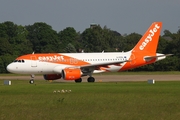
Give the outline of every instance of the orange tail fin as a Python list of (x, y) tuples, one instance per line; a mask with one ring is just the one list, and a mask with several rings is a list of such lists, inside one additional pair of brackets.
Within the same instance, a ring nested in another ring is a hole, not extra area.
[(156, 53), (156, 51), (159, 39), (160, 33), (162, 26), (162, 22), (155, 22), (153, 23), (152, 23), (148, 30), (145, 33), (133, 49), (133, 52), (140, 52), (144, 51), (143, 52), (145, 51), (151, 53)]

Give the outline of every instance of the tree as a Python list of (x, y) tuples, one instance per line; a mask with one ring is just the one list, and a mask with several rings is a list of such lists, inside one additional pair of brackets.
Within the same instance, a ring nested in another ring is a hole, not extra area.
[(66, 47), (64, 52), (67, 53), (76, 53), (76, 50), (74, 46), (70, 43), (66, 46)]
[(18, 26), (12, 22), (8, 21), (3, 23), (5, 28), (4, 27), (5, 32), (8, 37), (8, 39), (10, 43), (10, 44), (14, 44), (15, 42), (15, 38), (17, 35), (17, 28)]
[(172, 33), (168, 30), (164, 30), (164, 36), (166, 36), (171, 37), (172, 35)]
[(111, 30), (109, 29), (105, 26), (103, 30), (104, 34), (103, 32), (104, 36), (103, 37), (105, 38), (108, 44), (108, 48), (107, 51), (113, 51), (111, 52), (120, 51), (124, 51), (124, 49), (123, 40), (124, 40), (120, 33), (119, 33), (116, 31)]
[(0, 38), (0, 56), (8, 54), (11, 55), (13, 54), (13, 47), (12, 46), (7, 39), (8, 38)]
[(100, 26), (101, 25), (98, 25), (96, 26), (95, 27), (86, 29), (81, 35), (81, 41), (84, 47), (85, 45), (86, 47), (86, 51), (89, 52), (100, 52), (105, 50), (106, 51), (114, 49), (115, 51), (115, 48), (110, 48), (110, 46), (109, 45), (114, 43), (112, 42), (110, 42), (108, 41), (112, 40), (112, 32), (105, 27), (103, 30)]
[(125, 48), (124, 51), (128, 51), (132, 49), (133, 49), (133, 47), (137, 44), (140, 39), (141, 39), (142, 35), (136, 33), (132, 33), (124, 37), (125, 40), (124, 41), (125, 43), (124, 44)]
[(19, 26), (13, 23), (14, 22), (6, 21), (8, 22), (1, 23), (0, 26), (0, 31), (2, 31), (2, 33), (0, 33), (1, 45), (0, 44), (1, 48), (1, 52), (3, 52), (0, 54), (6, 54), (6, 53), (15, 55), (17, 56), (25, 53), (29, 53), (30, 51), (32, 52), (31, 46), (32, 47), (30, 42), (25, 38), (27, 38), (28, 32), (25, 28), (26, 27), (21, 26), (21, 25)]
[[(60, 46), (61, 50), (67, 49), (65, 51), (68, 49), (65, 47), (70, 47), (71, 45), (71, 48), (76, 49), (72, 47), (75, 46), (79, 46), (79, 40), (78, 42), (79, 38), (79, 35), (74, 28), (70, 27), (68, 27), (58, 33), (59, 38), (60, 42)], [(75, 52), (74, 49), (73, 51)]]
[(157, 52), (160, 53), (166, 53), (165, 50), (165, 49), (170, 42), (171, 41), (166, 40), (164, 37), (160, 37), (159, 40), (158, 47), (157, 48)]
[(41, 53), (42, 52), (58, 52), (59, 50), (59, 44), (57, 32), (53, 30), (51, 26), (46, 24), (47, 23), (37, 22), (39, 23), (35, 23), (32, 25), (26, 26), (26, 30), (27, 29), (29, 33), (28, 32), (28, 36), (27, 38), (29, 39), (33, 46), (33, 51)]

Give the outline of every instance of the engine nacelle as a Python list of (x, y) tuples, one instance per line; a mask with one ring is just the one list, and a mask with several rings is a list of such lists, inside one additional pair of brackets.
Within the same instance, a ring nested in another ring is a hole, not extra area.
[(61, 78), (61, 74), (45, 74), (44, 77), (45, 80), (56, 80)]
[(62, 76), (64, 80), (75, 80), (81, 78), (82, 73), (80, 69), (78, 68), (64, 68), (66, 69), (62, 70)]

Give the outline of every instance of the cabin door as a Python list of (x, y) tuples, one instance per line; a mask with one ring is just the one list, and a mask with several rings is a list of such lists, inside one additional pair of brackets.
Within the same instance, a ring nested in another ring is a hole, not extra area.
[(37, 61), (36, 56), (31, 56), (31, 67), (37, 67)]

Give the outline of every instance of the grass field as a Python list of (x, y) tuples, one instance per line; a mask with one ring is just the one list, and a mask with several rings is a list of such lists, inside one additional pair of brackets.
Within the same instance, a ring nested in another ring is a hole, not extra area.
[[(3, 80), (0, 80), (1, 84), (0, 85), (0, 119), (3, 120), (69, 120), (117, 120), (121, 119), (126, 120), (176, 120), (180, 118), (180, 82), (176, 81), (167, 82), (157, 82), (154, 84), (147, 84), (147, 82), (127, 82), (85, 83), (68, 83), (52, 82), (52, 83), (41, 80), (37, 80), (34, 85), (28, 84), (27, 80), (15, 80), (11, 81), (13, 85), (3, 85)], [(61, 90), (64, 89), (73, 91), (69, 93), (53, 93), (54, 90)]]

